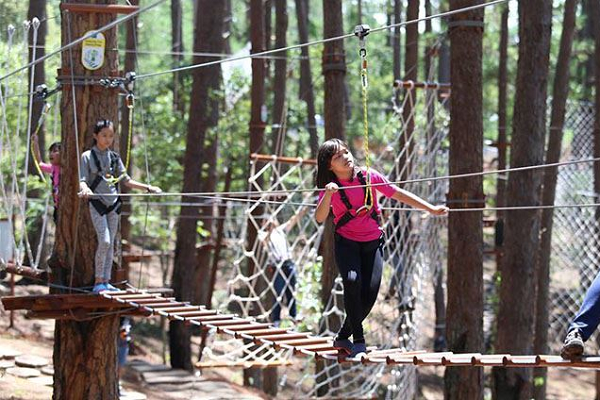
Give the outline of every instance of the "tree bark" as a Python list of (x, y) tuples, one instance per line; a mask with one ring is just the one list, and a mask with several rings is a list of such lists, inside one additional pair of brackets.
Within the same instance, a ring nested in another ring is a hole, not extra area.
[[(482, 9), (453, 15), (450, 20), (449, 34), (451, 45), (451, 79), (452, 85), (450, 131), (450, 175), (483, 170), (483, 165), (482, 61), (483, 27), (460, 25), (464, 21), (477, 21), (483, 23), (484, 16)], [(448, 350), (457, 353), (478, 353), (483, 351), (483, 261), (482, 245), (483, 241), (482, 212), (469, 212), (465, 213), (451, 213), (448, 222), (448, 280), (447, 331)], [(483, 368), (448, 368), (445, 373), (445, 399), (483, 399)], [(483, 181), (481, 176), (451, 180), (448, 195), (452, 208), (467, 208), (473, 205), (467, 201), (461, 204), (460, 200), (483, 199)], [(450, 0), (450, 9), (456, 9), (483, 3), (482, 0)]]
[[(408, 89), (404, 95), (409, 97), (405, 104), (403, 111), (404, 131), (400, 138), (399, 149), (405, 153), (399, 158), (399, 167), (401, 172), (398, 177), (399, 180), (406, 180), (410, 174), (411, 164), (410, 158), (413, 152), (414, 142), (412, 137), (414, 130), (415, 123), (414, 118), (414, 106), (416, 98), (416, 89)], [(418, 78), (418, 43), (419, 37), (418, 24), (414, 23), (405, 26), (406, 37), (405, 38), (405, 63), (404, 80), (411, 80), (416, 82)], [(414, 20), (418, 18), (419, 12), (420, 0), (408, 0), (406, 12), (406, 21)]]
[[(287, 67), (287, 51), (274, 53), (278, 58), (274, 61), (275, 67), (273, 86), (274, 95), (272, 129), (272, 154), (280, 155), (284, 155), (284, 144), (286, 133), (286, 118), (287, 114), (286, 93)], [(275, 30), (276, 34), (275, 43), (275, 48), (281, 48), (287, 45), (286, 37), (288, 24), (287, 5), (287, 0), (274, 0), (275, 6)], [(276, 396), (278, 389), (278, 371), (276, 367), (271, 368), (267, 368), (263, 370), (263, 391), (271, 396)]]
[[(128, 136), (134, 134), (134, 127), (129, 133), (129, 108), (124, 100), (121, 107), (120, 140), (120, 148), (123, 154), (130, 152), (129, 145), (130, 141)], [(125, 200), (122, 205), (121, 226), (121, 240), (127, 243), (127, 249), (130, 250), (131, 232), (131, 225), (129, 217), (132, 209), (131, 204), (131, 198)], [(138, 18), (136, 16), (126, 23), (126, 49), (130, 50), (137, 49), (137, 26)], [(124, 62), (124, 72), (137, 71), (137, 53), (133, 52), (126, 52)], [(123, 257), (121, 267), (125, 272), (125, 279), (129, 280), (129, 264)], [(129, 194), (130, 190), (126, 185), (121, 185), (121, 191)], [(131, 160), (128, 168), (128, 172), (131, 176), (133, 162)], [(139, 0), (130, 0), (132, 5), (139, 5)], [(124, 155), (123, 160), (127, 159)]]
[[(393, 29), (393, 70), (394, 81), (400, 79), (401, 79), (401, 27), (396, 25)], [(402, 0), (394, 0), (394, 23), (397, 24), (401, 22), (402, 4)]]
[[(344, 46), (343, 41), (332, 41), (324, 44), (322, 63), (322, 70), (325, 78), (324, 109), (325, 139), (338, 138), (345, 141), (346, 106), (345, 101), (345, 82), (346, 68)], [(338, 272), (335, 263), (333, 251), (334, 244), (333, 239), (333, 220), (331, 216), (325, 222), (324, 232), (321, 247), (321, 254), (323, 258), (321, 281), (321, 299), (323, 307), (326, 307)], [(343, 23), (342, 4), (341, 0), (323, 0), (324, 33), (322, 37), (327, 38), (343, 35)], [(326, 376), (317, 378), (320, 385), (318, 396), (327, 395), (328, 385), (323, 383)], [(320, 371), (324, 366), (324, 362), (317, 362), (317, 370)]]
[[(501, 26), (498, 73), (498, 138), (497, 142), (498, 154), (498, 169), (505, 169), (507, 157), (507, 86), (508, 82), (507, 73), (507, 63), (508, 59), (507, 55), (508, 47), (508, 23), (509, 9), (508, 5), (504, 5), (502, 10), (501, 19)], [(501, 176), (497, 176), (497, 207), (504, 207), (506, 203), (505, 197), (506, 185), (505, 175)], [(497, 211), (497, 222), (502, 224), (503, 216), (503, 211)]]
[[(183, 58), (182, 52), (184, 51), (182, 31), (182, 11), (181, 0), (171, 0), (171, 48), (173, 53), (172, 57), (173, 65), (175, 68), (181, 65)], [(181, 76), (178, 72), (174, 72), (172, 77), (173, 81), (173, 109), (183, 115), (185, 111), (185, 105), (181, 96)]]
[[(202, 162), (205, 158), (204, 146), (207, 129), (217, 125), (219, 114), (219, 106), (220, 102), (218, 92), (221, 82), (221, 69), (219, 64), (204, 68), (194, 69), (184, 163), (183, 193), (200, 192), (202, 180)], [(180, 301), (193, 301), (195, 288), (198, 283), (194, 281), (194, 272), (197, 267), (196, 247), (199, 212), (198, 207), (181, 207), (177, 233), (175, 256), (172, 280), (175, 297)], [(198, 0), (194, 45), (194, 52), (204, 52), (221, 53), (223, 46), (222, 34), (224, 11), (224, 3), (207, 0)], [(171, 321), (169, 333), (171, 364), (174, 368), (193, 369), (191, 360), (190, 335), (188, 328), (181, 322)], [(198, 202), (196, 197), (182, 196), (183, 203)], [(194, 57), (194, 63), (213, 60), (215, 58), (201, 57)]]
[[(513, 131), (510, 163), (511, 167), (543, 164), (544, 159), (544, 138), (546, 126), (546, 101), (552, 15), (552, 2), (545, 0), (520, 0), (519, 5), (519, 57), (517, 71), (516, 94), (513, 117)], [(540, 213), (536, 210), (517, 210), (507, 214), (505, 220), (505, 253), (502, 261), (497, 346), (498, 353), (531, 354), (533, 350), (532, 332), (534, 328), (535, 308), (536, 258), (539, 241)], [(508, 398), (529, 399), (533, 395), (532, 372), (530, 368), (493, 368), (495, 398)], [(542, 176), (542, 170), (532, 170), (510, 174), (507, 186), (507, 206), (536, 206), (540, 204)]]
[[(287, 66), (287, 51), (273, 53), (277, 58), (274, 63), (275, 69), (273, 85), (274, 99), (273, 103), (272, 134), (272, 154), (279, 155), (283, 154), (285, 134), (285, 121), (287, 113), (286, 96)], [(275, 29), (276, 35), (275, 44), (275, 48), (282, 48), (287, 46), (287, 42), (286, 37), (288, 25), (287, 4), (287, 0), (275, 0), (275, 6), (276, 24)]]
[[(312, 81), (312, 74), (309, 56), (309, 50), (306, 46), (301, 48), (301, 53), (302, 59), (300, 63), (300, 85), (299, 98), (306, 102), (307, 112), (307, 127), (309, 134), (309, 141), (311, 154), (311, 158), (316, 159), (319, 143), (315, 116), (316, 114), (314, 92)], [(298, 31), (299, 39), (300, 43), (308, 43), (308, 0), (295, 0), (296, 7)]]
[[(250, 147), (249, 145), (250, 154), (255, 153), (259, 153), (263, 150), (266, 119), (266, 115), (263, 115), (263, 110), (266, 110), (265, 96), (266, 63), (264, 58), (252, 58), (252, 65), (251, 110), (250, 127)], [(262, 0), (250, 0), (250, 36), (252, 48), (250, 53), (257, 53), (265, 50), (265, 30), (264, 5)], [(262, 374), (260, 368), (247, 368), (243, 372), (244, 385), (258, 388), (262, 388)], [(247, 233), (247, 249), (252, 249), (257, 237), (257, 231), (253, 224), (248, 224)], [(252, 260), (248, 257), (247, 276), (251, 276), (254, 272), (255, 266)], [(256, 207), (253, 212), (255, 219), (263, 213), (263, 207)], [(259, 279), (253, 284), (262, 285), (265, 283)]]
[[(209, 279), (211, 271), (211, 257), (214, 246), (208, 245), (202, 245), (197, 251), (197, 261), (193, 280), (196, 282), (194, 294), (194, 303), (210, 306), (208, 297), (210, 281)], [(201, 169), (207, 171), (203, 175), (201, 189), (202, 192), (216, 192), (218, 180), (217, 166), (217, 162), (219, 151), (219, 142), (218, 133), (214, 129), (210, 131), (211, 137), (205, 139), (205, 154)], [(216, 247), (215, 236), (215, 221), (213, 213), (213, 207), (208, 207), (209, 203), (205, 203), (199, 210), (199, 220), (203, 229), (207, 232), (207, 238), (204, 238), (204, 244), (213, 243)], [(214, 120), (215, 123), (214, 128), (218, 120)]]
[[(571, 52), (575, 27), (577, 0), (566, 0), (565, 5), (559, 52), (554, 80), (549, 140), (545, 160), (546, 164), (559, 162), (562, 143), (566, 104), (568, 97), (569, 89)], [(535, 354), (546, 354), (548, 350), (549, 303), (550, 262), (553, 220), (553, 209), (543, 209), (540, 233), (540, 246), (538, 250), (538, 272), (534, 350)], [(544, 168), (543, 182), (542, 205), (554, 205), (558, 171), (556, 167)], [(534, 397), (538, 400), (546, 399), (546, 390), (547, 368), (539, 368), (534, 370), (534, 377), (542, 379), (543, 384), (535, 384)]]
[[(96, 86), (86, 85), (70, 86), (68, 77), (63, 83), (63, 94), (61, 102), (61, 123), (62, 137), (59, 217), (52, 266), (52, 282), (73, 287), (91, 286), (94, 280), (94, 256), (96, 248), (96, 235), (89, 216), (88, 203), (76, 196), (79, 189), (79, 156), (77, 146), (81, 152), (91, 145), (92, 128), (96, 120), (104, 118), (116, 121), (118, 108), (117, 91), (110, 89), (96, 90)], [(54, 368), (53, 399), (113, 399), (117, 397), (117, 374), (116, 343), (118, 328), (118, 316), (112, 315), (86, 321), (56, 320), (53, 360)], [(79, 61), (81, 57), (81, 46), (77, 46), (62, 53), (60, 76), (85, 75), (97, 78), (116, 75), (118, 71), (118, 59), (116, 52), (106, 51), (103, 67), (93, 72), (87, 71)], [(82, 36), (88, 31), (112, 22), (116, 16), (111, 14), (77, 14), (63, 13), (61, 40), (62, 46)], [(117, 30), (104, 31), (107, 50), (117, 47)], [(113, 0), (95, 2), (105, 4), (115, 4)], [(92, 3), (89, 1), (77, 1), (77, 3)]]
[[(343, 41), (333, 41), (324, 44), (323, 65), (323, 73), (325, 77), (324, 111), (325, 121), (325, 139), (338, 138), (345, 141), (345, 116), (344, 81), (346, 69)], [(321, 293), (325, 304), (330, 295), (337, 272), (333, 255), (333, 224), (328, 221), (325, 226), (325, 232), (323, 240), (323, 265)], [(341, 0), (327, 0), (323, 2), (324, 22), (324, 38), (339, 36), (343, 34), (343, 24)]]

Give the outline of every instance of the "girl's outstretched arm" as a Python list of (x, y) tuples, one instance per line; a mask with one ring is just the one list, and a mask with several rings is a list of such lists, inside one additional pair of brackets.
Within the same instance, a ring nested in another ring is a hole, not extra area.
[(405, 190), (396, 187), (396, 193), (391, 197), (400, 202), (408, 205), (412, 207), (426, 211), (434, 215), (446, 215), (448, 212), (448, 208), (444, 206), (436, 206), (431, 204), (425, 200), (414, 194)]
[(338, 186), (333, 182), (329, 182), (325, 187), (325, 193), (320, 203), (319, 203), (315, 212), (315, 218), (318, 223), (321, 223), (325, 221), (329, 214), (330, 210), (332, 194), (338, 191)]
[(151, 185), (149, 185), (130, 179), (128, 180), (123, 182), (124, 185), (130, 188), (135, 189), (143, 190), (148, 192), (149, 193), (162, 193), (162, 191), (159, 187)]
[(38, 164), (42, 162), (43, 162), (41, 155), (39, 144), (39, 139), (37, 134), (32, 134), (31, 139), (31, 144), (33, 152), (32, 152), (35, 159)]

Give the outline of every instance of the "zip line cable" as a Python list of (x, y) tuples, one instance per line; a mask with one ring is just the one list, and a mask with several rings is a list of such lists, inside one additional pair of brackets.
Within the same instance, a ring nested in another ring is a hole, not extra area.
[[(408, 179), (409, 180), (392, 181), (385, 183), (372, 183), (371, 187), (382, 186), (393, 184), (400, 185), (410, 183), (421, 183), (451, 179), (455, 179), (507, 173), (508, 172), (517, 172), (564, 166), (598, 162), (600, 161), (600, 157), (586, 159), (574, 160), (552, 163), (502, 169), (498, 170), (484, 171), (452, 175), (448, 175), (435, 177)], [(204, 192), (167, 192), (158, 194), (154, 193), (135, 193), (119, 194), (118, 196), (127, 197), (140, 197), (153, 196), (158, 197), (181, 196), (199, 197), (220, 195), (219, 199), (225, 196), (233, 196), (262, 195), (267, 194), (284, 196), (290, 193), (317, 192), (325, 191), (325, 188), (312, 188), (310, 189), (299, 189), (281, 190), (263, 191), (259, 192), (253, 191)], [(363, 188), (367, 185), (353, 185), (351, 186), (344, 186), (344, 189)], [(102, 196), (117, 196), (116, 194), (105, 194)]]
[(167, 0), (159, 0), (149, 5), (141, 8), (97, 29), (93, 30), (61, 47), (23, 66), (16, 69), (0, 78), (0, 82), (16, 74), (21, 71), (29, 68), (41, 62), (46, 60), (55, 55), (61, 53), (65, 50), (72, 48), (87, 39), (99, 33), (103, 32), (119, 25), (124, 22), (129, 20), (140, 14), (145, 12), (165, 2)]
[[(294, 49), (346, 39), (355, 36), (354, 32), (340, 36), (327, 38), (299, 44), (291, 45), (286, 47), (273, 49), (242, 56), (231, 57), (220, 60), (213, 61), (170, 69), (168, 70), (138, 75), (138, 79), (146, 78), (204, 67), (228, 62), (237, 61), (249, 58), (257, 58), (257, 57)], [(512, 0), (495, 0), (490, 2), (486, 3), (462, 8), (415, 19), (410, 21), (400, 22), (371, 29), (371, 32), (377, 32), (397, 27), (405, 26), (416, 23), (445, 17), (464, 12), (472, 11), (483, 8), (496, 5), (507, 2)]]

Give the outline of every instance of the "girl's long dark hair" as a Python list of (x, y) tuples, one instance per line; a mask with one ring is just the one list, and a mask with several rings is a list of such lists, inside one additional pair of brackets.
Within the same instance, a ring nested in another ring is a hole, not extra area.
[(349, 149), (348, 145), (340, 139), (331, 139), (324, 142), (319, 148), (317, 156), (317, 162), (316, 183), (318, 188), (323, 188), (330, 182), (337, 178), (335, 175), (330, 169), (331, 158), (342, 148)]

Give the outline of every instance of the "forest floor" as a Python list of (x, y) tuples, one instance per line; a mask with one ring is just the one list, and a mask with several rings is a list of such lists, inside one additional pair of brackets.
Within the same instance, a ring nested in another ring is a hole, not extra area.
[[(14, 312), (14, 327), (9, 327), (9, 313), (0, 307), (0, 400), (7, 399), (39, 400), (52, 398), (52, 387), (42, 379), (30, 379), (20, 378), (7, 373), (2, 364), (2, 351), (7, 350), (44, 358), (51, 364), (54, 329), (54, 320), (34, 320), (25, 318), (24, 312)], [(149, 384), (142, 379), (139, 373), (130, 365), (125, 371), (122, 381), (123, 390), (129, 395), (121, 399), (162, 399), (166, 400), (191, 399), (217, 399), (226, 398), (249, 399), (264, 399), (269, 398), (261, 392), (242, 386), (242, 370), (233, 368), (221, 368), (202, 371), (193, 382), (178, 384)], [(168, 353), (166, 349), (165, 322), (157, 318), (136, 319), (133, 332), (134, 346), (128, 362), (145, 362), (160, 366), (168, 363)], [(556, 369), (549, 369), (547, 399), (571, 399), (575, 400), (594, 399), (596, 393), (595, 389), (596, 371), (580, 369)], [(418, 371), (419, 381), (419, 399), (428, 400), (442, 399), (444, 384), (443, 378), (445, 369), (440, 367), (420, 367)], [(140, 273), (137, 266), (132, 267), (131, 273), (133, 277), (141, 276), (145, 277), (139, 284), (143, 287), (164, 287), (163, 276), (169, 276), (168, 271), (161, 269), (160, 263), (155, 260)], [(277, 398), (294, 398), (295, 394), (293, 384), (302, 374), (300, 362), (297, 367), (293, 366), (287, 369), (288, 383), (280, 388), (280, 393)], [(39, 294), (47, 294), (47, 287), (38, 285), (16, 285), (16, 295)], [(0, 283), (0, 296), (10, 294), (7, 281)], [(486, 388), (490, 387), (491, 368), (484, 368)], [(200, 338), (196, 336), (192, 340), (196, 349)], [(491, 392), (487, 388), (485, 398), (491, 398)]]

